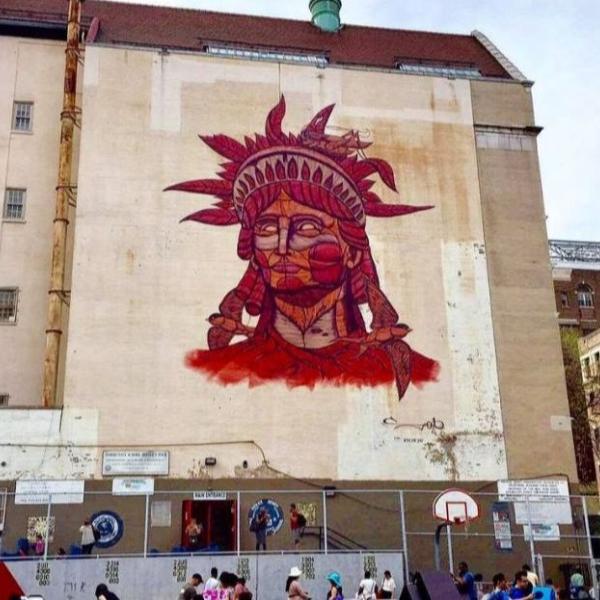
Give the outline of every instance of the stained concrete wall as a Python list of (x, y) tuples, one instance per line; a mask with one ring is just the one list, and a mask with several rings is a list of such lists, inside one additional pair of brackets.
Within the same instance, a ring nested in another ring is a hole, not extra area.
[[(536, 141), (530, 133), (506, 128), (534, 126), (528, 89), (518, 85), (471, 82), (478, 149), (477, 153), (494, 329), (508, 466), (511, 477), (530, 477), (545, 473), (562, 473), (576, 479), (574, 454), (551, 273)], [(514, 107), (514, 112), (507, 113), (507, 106)]]
[[(100, 444), (172, 447), (171, 477), (204, 476), (204, 456), (218, 457), (212, 473), (218, 477), (263, 477), (263, 455), (276, 471), (304, 478), (361, 479), (492, 479), (507, 476), (501, 417), (469, 84), (465, 81), (372, 72), (219, 59), (211, 57), (91, 46), (86, 51), (78, 212), (65, 407), (100, 410), (97, 435)], [(226, 388), (184, 367), (185, 352), (205, 345), (206, 319), (241, 276), (246, 265), (236, 257), (236, 228), (212, 228), (192, 223), (178, 224), (180, 218), (207, 203), (197, 196), (161, 192), (169, 183), (212, 175), (218, 168), (219, 158), (198, 140), (198, 133), (224, 133), (239, 138), (263, 129), (265, 116), (283, 92), (289, 109), (283, 127), (296, 133), (322, 106), (336, 102), (331, 131), (356, 128), (373, 144), (367, 154), (389, 160), (396, 173), (399, 197), (375, 186), (387, 201), (435, 205), (431, 211), (397, 219), (370, 220), (368, 231), (383, 290), (412, 329), (409, 341), (413, 348), (441, 362), (439, 382), (410, 390), (399, 404), (394, 388), (315, 387), (314, 391), (270, 382), (250, 390), (245, 384)], [(424, 426), (435, 418), (444, 431)], [(391, 417), (404, 426), (397, 428), (383, 422)]]

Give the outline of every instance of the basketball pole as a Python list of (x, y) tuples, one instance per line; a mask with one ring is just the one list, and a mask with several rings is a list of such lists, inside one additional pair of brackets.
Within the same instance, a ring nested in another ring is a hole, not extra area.
[(450, 522), (446, 524), (447, 541), (448, 551), (449, 571), (454, 574), (454, 566), (453, 553), (451, 533), (451, 529), (452, 525)]

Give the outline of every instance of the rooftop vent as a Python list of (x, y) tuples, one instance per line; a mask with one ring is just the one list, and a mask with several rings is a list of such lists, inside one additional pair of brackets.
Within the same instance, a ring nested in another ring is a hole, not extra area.
[(341, 28), (340, 11), (342, 3), (341, 0), (310, 0), (309, 9), (311, 12), (313, 25), (326, 32), (337, 32)]

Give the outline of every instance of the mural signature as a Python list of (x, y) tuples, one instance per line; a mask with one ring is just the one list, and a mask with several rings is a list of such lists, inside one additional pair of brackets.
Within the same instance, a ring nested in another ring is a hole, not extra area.
[(413, 428), (418, 429), (421, 431), (427, 430), (432, 431), (442, 431), (445, 427), (445, 422), (435, 417), (420, 424), (408, 423), (399, 423), (394, 416), (383, 418), (382, 423), (385, 425), (389, 425), (393, 426), (395, 430), (402, 428)]

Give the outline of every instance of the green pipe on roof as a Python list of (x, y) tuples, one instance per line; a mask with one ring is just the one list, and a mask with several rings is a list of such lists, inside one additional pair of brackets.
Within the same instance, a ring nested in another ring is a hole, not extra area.
[(330, 32), (336, 32), (341, 28), (340, 11), (342, 3), (341, 0), (311, 0), (309, 6), (312, 17), (312, 23), (317, 27), (323, 31)]

